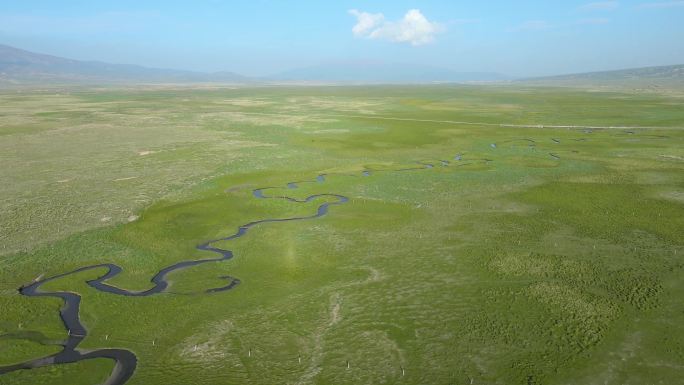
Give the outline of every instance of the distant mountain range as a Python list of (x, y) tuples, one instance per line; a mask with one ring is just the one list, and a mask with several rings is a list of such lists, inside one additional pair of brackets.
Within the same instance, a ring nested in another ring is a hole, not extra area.
[(438, 67), (425, 66), (397, 63), (373, 62), (343, 62), (341, 63), (331, 63), (296, 69), (280, 73), (271, 77), (272, 80), (289, 81), (329, 82), (358, 83), (453, 83), (501, 81), (510, 79), (504, 75), (486, 72), (460, 72)]
[[(165, 84), (188, 83), (239, 84), (327, 84), (442, 83), (508, 82), (512, 80), (504, 75), (487, 72), (461, 72), (437, 67), (381, 62), (337, 62), (286, 71), (272, 76), (259, 78), (249, 77), (230, 72), (216, 72), (210, 73), (180, 70), (152, 68), (135, 65), (75, 60), (32, 52), (0, 44), (0, 85), (93, 84)], [(589, 86), (611, 85), (630, 86), (684, 86), (684, 65), (664, 66), (523, 79), (514, 81), (532, 85)]]
[(266, 77), (252, 78), (229, 72), (206, 73), (180, 70), (152, 68), (135, 65), (106, 63), (95, 61), (82, 61), (36, 53), (0, 44), (0, 84), (58, 84), (62, 83), (91, 84), (131, 83), (149, 84), (170, 83), (222, 83), (245, 84), (300, 83), (420, 83), (453, 82), (496, 81), (507, 79), (503, 75), (491, 73), (463, 73), (447, 69), (425, 66), (373, 62), (334, 63), (292, 70)]
[(684, 86), (684, 65), (670, 65), (668, 66), (658, 66), (619, 70), (605, 71), (564, 75), (523, 79), (519, 81), (535, 84), (562, 85), (592, 85), (596, 86), (607, 85), (640, 86), (663, 86), (667, 87), (678, 86)]

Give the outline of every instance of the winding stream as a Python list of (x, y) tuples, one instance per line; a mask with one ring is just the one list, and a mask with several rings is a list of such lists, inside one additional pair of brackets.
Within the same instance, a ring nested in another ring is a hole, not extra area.
[[(333, 202), (326, 202), (319, 205), (315, 214), (308, 216), (281, 218), (268, 218), (247, 223), (238, 227), (236, 232), (228, 236), (207, 241), (196, 246), (198, 250), (210, 252), (218, 255), (217, 257), (197, 260), (186, 260), (163, 268), (151, 278), (152, 287), (143, 291), (131, 291), (108, 284), (107, 281), (121, 273), (123, 269), (117, 265), (109, 263), (90, 265), (65, 273), (46, 278), (38, 278), (31, 283), (19, 288), (19, 294), (30, 297), (48, 297), (59, 298), (65, 303), (60, 310), (60, 316), (68, 334), (67, 340), (60, 344), (64, 348), (55, 354), (13, 365), (0, 367), (0, 375), (16, 371), (43, 367), (58, 364), (65, 364), (98, 358), (115, 360), (115, 367), (104, 385), (124, 385), (131, 377), (137, 368), (137, 358), (133, 352), (125, 349), (107, 348), (92, 350), (78, 349), (79, 344), (87, 337), (88, 332), (80, 320), (80, 310), (81, 296), (77, 293), (62, 291), (42, 291), (41, 287), (50, 282), (81, 272), (106, 268), (106, 273), (85, 283), (99, 291), (115, 295), (134, 297), (150, 296), (164, 292), (169, 287), (168, 274), (197, 265), (228, 260), (233, 258), (233, 251), (212, 246), (212, 244), (222, 241), (228, 241), (244, 236), (253, 227), (260, 224), (304, 220), (317, 218), (327, 214), (330, 206), (343, 204), (349, 201), (347, 197), (337, 194), (315, 194), (302, 199), (298, 199), (286, 196), (268, 196), (263, 192), (277, 187), (266, 187), (253, 190), (251, 195), (260, 199), (283, 199), (298, 203), (306, 203), (322, 197), (335, 198)], [(434, 168), (432, 163), (417, 162), (418, 166), (393, 170), (373, 170), (367, 169), (361, 172), (361, 176), (370, 176), (372, 172), (395, 171), (408, 171)], [(239, 279), (228, 276), (223, 276), (229, 283), (224, 286), (205, 290), (206, 294), (230, 290), (240, 283)], [(286, 183), (287, 188), (296, 189), (300, 183), (324, 183), (327, 174), (320, 174), (315, 180)]]

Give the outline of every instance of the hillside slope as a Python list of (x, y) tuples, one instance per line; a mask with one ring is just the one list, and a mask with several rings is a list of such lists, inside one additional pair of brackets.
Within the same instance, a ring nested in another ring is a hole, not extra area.
[(676, 65), (636, 68), (611, 71), (605, 71), (545, 77), (522, 79), (521, 82), (538, 84), (555, 85), (592, 85), (596, 86), (605, 85), (616, 85), (650, 87), (684, 87), (684, 64), (680, 65)]
[(29, 83), (125, 83), (133, 82), (142, 83), (210, 82), (231, 83), (240, 83), (251, 82), (249, 78), (229, 72), (207, 73), (167, 69), (152, 68), (135, 65), (121, 64), (115, 64), (93, 61), (83, 61), (36, 53), (0, 44), (0, 83), (18, 84)]

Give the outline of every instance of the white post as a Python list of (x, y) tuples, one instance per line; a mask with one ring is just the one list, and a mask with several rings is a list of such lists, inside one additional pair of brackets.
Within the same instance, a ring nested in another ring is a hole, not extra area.
[(109, 334), (105, 335), (105, 340), (108, 340), (108, 335)]
[(251, 347), (248, 351), (248, 357), (251, 357)]
[(347, 362), (347, 369), (351, 368), (350, 367), (350, 364), (348, 360), (347, 360), (346, 364)]

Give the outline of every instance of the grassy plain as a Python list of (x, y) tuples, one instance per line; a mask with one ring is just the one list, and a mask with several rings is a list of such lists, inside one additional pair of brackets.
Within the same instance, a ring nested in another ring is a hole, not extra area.
[[(52, 282), (49, 288), (79, 292), (83, 297), (81, 317), (90, 334), (80, 348), (120, 347), (134, 351), (140, 363), (130, 384), (684, 384), (684, 280), (684, 101), (682, 95), (554, 88), (461, 86), (321, 87), (13, 90), (0, 93), (0, 310), (0, 366), (60, 351), (56, 344), (67, 335), (58, 316), (60, 300), (19, 296), (15, 288), (42, 274), (50, 276), (90, 264), (114, 262), (126, 270), (112, 282), (127, 289), (145, 289), (156, 271), (177, 261), (208, 257), (193, 247), (201, 242), (231, 234), (240, 225), (257, 219), (312, 215), (324, 198), (304, 204), (253, 198), (254, 187), (282, 186), (268, 193), (300, 197), (321, 193), (343, 194), (351, 202), (331, 208), (327, 216), (313, 220), (257, 226), (247, 236), (223, 245), (235, 252), (235, 259), (174, 273), (169, 293), (143, 298), (119, 297), (95, 291), (84, 283), (103, 272), (89, 271)], [(113, 366), (106, 359), (1, 375), (0, 384), (93, 384), (106, 378)], [(225, 284), (224, 275), (236, 276), (243, 282), (233, 291), (208, 295), (198, 292)], [(374, 172), (363, 178), (362, 170), (392, 170), (415, 167), (417, 161), (434, 163), (432, 170)], [(324, 183), (300, 183), (298, 189), (286, 189), (286, 182), (312, 180), (319, 174), (328, 174)], [(555, 128), (550, 125), (645, 128)]]

